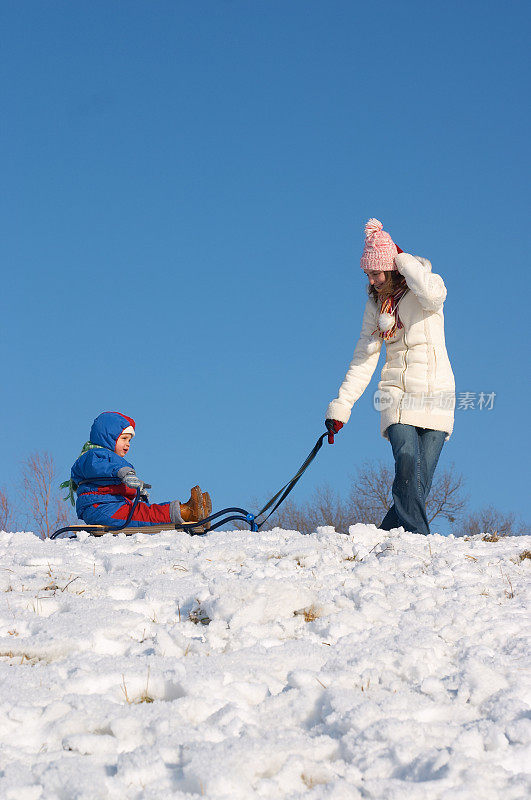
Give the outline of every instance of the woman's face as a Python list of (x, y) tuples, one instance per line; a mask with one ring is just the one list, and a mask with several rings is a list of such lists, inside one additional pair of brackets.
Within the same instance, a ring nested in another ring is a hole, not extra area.
[(366, 272), (369, 282), (369, 284), (375, 288), (378, 293), (383, 287), (386, 281), (386, 271), (368, 271)]

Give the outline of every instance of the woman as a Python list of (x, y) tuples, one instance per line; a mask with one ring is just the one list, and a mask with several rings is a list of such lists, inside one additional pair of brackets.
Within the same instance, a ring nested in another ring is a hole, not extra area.
[(328, 407), (325, 423), (330, 432), (337, 433), (349, 419), (352, 407), (366, 389), (376, 367), (383, 341), (387, 350), (374, 405), (381, 410), (381, 434), (391, 442), (395, 462), (395, 477), (392, 488), (393, 504), (379, 527), (385, 531), (401, 526), (409, 531), (424, 534), (430, 533), (425, 505), (442, 446), (452, 433), (455, 402), (455, 382), (445, 345), (443, 307), (447, 292), (442, 277), (431, 272), (431, 264), (426, 259), (409, 255), (398, 248), (378, 220), (370, 218), (365, 227), (365, 245), (360, 265), (369, 278), (368, 297), (364, 313), (361, 334), (350, 365), (337, 397)]

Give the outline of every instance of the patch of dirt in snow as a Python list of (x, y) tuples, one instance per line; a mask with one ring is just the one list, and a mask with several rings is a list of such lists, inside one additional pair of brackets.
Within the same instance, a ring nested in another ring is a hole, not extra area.
[(209, 797), (213, 800), (261, 798), (369, 798), (451, 800), (519, 800), (531, 794), (531, 735), (528, 607), (531, 567), (531, 536), (489, 542), (378, 531), (374, 526), (355, 525), (346, 536), (324, 527), (309, 537), (278, 529), (264, 533), (216, 532), (200, 539), (178, 533), (41, 541), (30, 534), (0, 534), (0, 797), (21, 800), (121, 800)]

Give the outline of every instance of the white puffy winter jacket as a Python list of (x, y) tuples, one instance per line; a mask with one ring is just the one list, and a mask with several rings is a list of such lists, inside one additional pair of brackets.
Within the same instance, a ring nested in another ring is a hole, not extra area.
[[(431, 263), (426, 259), (403, 253), (396, 256), (395, 263), (399, 272), (404, 276), (409, 289), (398, 302), (398, 314), (403, 326), (386, 345), (386, 359), (378, 386), (379, 391), (375, 397), (375, 406), (381, 410), (381, 433), (386, 439), (388, 426), (398, 422), (431, 429), (445, 431), (447, 440), (453, 431), (455, 400), (455, 382), (445, 344), (443, 306), (447, 293), (442, 277), (431, 272)], [(370, 296), (364, 311), (361, 334), (345, 378), (339, 389), (338, 397), (329, 404), (326, 417), (346, 423), (350, 417), (352, 407), (367, 387), (378, 363), (382, 342), (378, 329), (380, 308)]]

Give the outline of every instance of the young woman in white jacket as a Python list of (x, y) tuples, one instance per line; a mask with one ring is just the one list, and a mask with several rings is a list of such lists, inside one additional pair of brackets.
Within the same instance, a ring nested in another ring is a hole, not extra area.
[(364, 313), (360, 338), (355, 348), (353, 357), (337, 398), (330, 403), (326, 415), (326, 425), (329, 431), (337, 433), (349, 419), (352, 407), (366, 389), (377, 365), (381, 348), (385, 344), (386, 358), (375, 398), (375, 405), (381, 412), (381, 434), (391, 442), (395, 462), (395, 477), (392, 488), (393, 504), (379, 527), (387, 531), (402, 525), (408, 531), (425, 534), (430, 532), (425, 505), (431, 486), (434, 472), (444, 443), (452, 434), (455, 403), (455, 383), (445, 344), (443, 306), (447, 293), (442, 277), (431, 272), (431, 264), (426, 259), (404, 253), (394, 242), (378, 220), (370, 219), (365, 227), (365, 245), (360, 265), (369, 278), (368, 297)]

